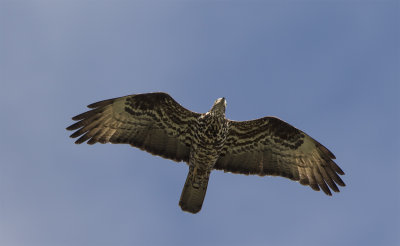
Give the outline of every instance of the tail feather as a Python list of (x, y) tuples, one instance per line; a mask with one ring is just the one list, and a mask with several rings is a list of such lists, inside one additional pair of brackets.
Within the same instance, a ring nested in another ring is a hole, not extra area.
[(182, 210), (188, 212), (192, 213), (196, 213), (200, 211), (206, 194), (208, 183), (209, 177), (209, 173), (204, 176), (200, 177), (196, 176), (195, 171), (194, 173), (189, 171), (181, 196), (179, 204)]

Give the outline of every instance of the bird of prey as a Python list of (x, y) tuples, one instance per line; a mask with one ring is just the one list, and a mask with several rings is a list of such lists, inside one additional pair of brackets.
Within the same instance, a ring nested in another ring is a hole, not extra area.
[(77, 130), (70, 136), (74, 138), (79, 137), (75, 143), (80, 144), (86, 141), (90, 144), (101, 143), (128, 144), (159, 156), (179, 162), (186, 162), (189, 167), (189, 172), (181, 195), (179, 204), (185, 212), (196, 213), (200, 211), (204, 200), (211, 171), (215, 169), (235, 173), (248, 175), (255, 174), (262, 176), (268, 175), (285, 177), (308, 186), (317, 191), (321, 189), (328, 195), (332, 195), (330, 189), (339, 193), (337, 185), (346, 186), (338, 174), (344, 175), (344, 171), (332, 160), (336, 157), (325, 147), (302, 131), (275, 117), (267, 117), (246, 121), (235, 121), (225, 118), (226, 100), (222, 98), (216, 100), (209, 112), (203, 114), (190, 111), (179, 104), (170, 95), (160, 92), (155, 93), (137, 94), (101, 101), (88, 105), (89, 110), (72, 118), (76, 123), (69, 126), (66, 130)]

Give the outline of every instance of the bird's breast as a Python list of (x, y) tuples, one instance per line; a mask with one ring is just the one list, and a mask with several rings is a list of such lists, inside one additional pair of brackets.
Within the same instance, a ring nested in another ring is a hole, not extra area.
[(225, 142), (227, 135), (227, 126), (226, 121), (223, 121), (217, 118), (208, 117), (204, 117), (197, 122), (194, 133), (194, 137), (192, 140), (190, 155), (190, 165), (201, 166), (207, 169), (212, 167), (218, 159), (221, 153), (222, 148)]
[(202, 148), (209, 149), (217, 149), (221, 148), (225, 142), (228, 132), (228, 126), (225, 119), (222, 119), (210, 117), (199, 120), (195, 131), (196, 135), (194, 139), (194, 144)]

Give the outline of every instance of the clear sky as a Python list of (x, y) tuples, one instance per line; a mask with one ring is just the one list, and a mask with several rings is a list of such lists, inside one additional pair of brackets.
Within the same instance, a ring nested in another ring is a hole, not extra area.
[[(400, 109), (400, 1), (282, 0), (266, 1), (151, 1), (0, 0), (0, 178), (0, 244), (5, 246), (200, 245), (270, 245), (274, 246), (299, 245), (317, 246), (350, 245), (400, 245)], [(227, 117), (234, 120), (247, 120), (270, 115), (276, 116), (303, 130), (329, 148), (346, 174), (343, 178), (347, 185), (331, 197), (284, 178), (234, 175), (216, 171), (212, 173), (202, 212), (195, 215), (182, 212), (178, 203), (188, 169), (186, 165), (157, 157), (125, 145), (75, 145), (65, 128), (72, 123), (71, 117), (86, 110), (85, 106), (96, 101), (130, 94), (166, 91), (184, 106), (197, 112), (207, 112), (216, 98), (227, 97)]]

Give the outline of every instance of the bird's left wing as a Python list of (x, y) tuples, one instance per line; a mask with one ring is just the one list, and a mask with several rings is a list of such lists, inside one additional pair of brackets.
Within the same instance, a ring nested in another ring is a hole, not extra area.
[(147, 93), (127, 96), (106, 100), (94, 103), (88, 106), (91, 110), (71, 118), (78, 122), (68, 127), (67, 130), (77, 130), (70, 136), (73, 138), (80, 137), (75, 143), (79, 144), (88, 140), (87, 144), (102, 143), (125, 143), (159, 156), (177, 161), (188, 161), (189, 156), (192, 132), (191, 128), (192, 122), (201, 115), (186, 109), (176, 102), (172, 97), (165, 93)]
[(340, 192), (335, 183), (341, 186), (346, 186), (338, 174), (345, 174), (334, 161), (335, 157), (328, 149), (303, 132), (283, 121), (274, 117), (265, 117), (256, 120), (237, 122), (239, 121), (229, 121), (230, 125), (230, 130), (221, 156), (214, 168), (228, 172), (244, 174), (256, 174), (262, 176), (266, 175), (281, 176), (297, 181), (304, 185), (309, 185), (313, 190), (318, 190), (322, 189), (327, 195), (331, 195), (329, 187), (336, 192)]

